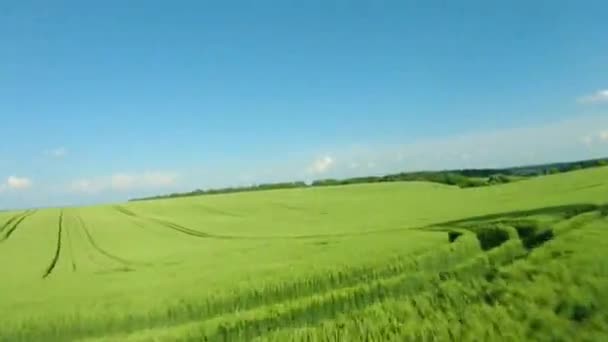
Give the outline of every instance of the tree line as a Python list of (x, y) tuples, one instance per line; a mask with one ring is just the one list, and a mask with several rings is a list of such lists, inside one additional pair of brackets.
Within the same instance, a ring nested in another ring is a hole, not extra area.
[(469, 169), (433, 171), (404, 172), (379, 176), (370, 176), (339, 179), (319, 179), (309, 183), (302, 181), (257, 184), (249, 186), (216, 188), (217, 189), (197, 189), (193, 191), (133, 199), (131, 201), (147, 200), (230, 193), (284, 189), (346, 185), (368, 183), (396, 182), (411, 181), (423, 181), (456, 186), (463, 188), (486, 186), (507, 183), (531, 177), (552, 174), (608, 165), (608, 158), (573, 162), (557, 163), (498, 169)]

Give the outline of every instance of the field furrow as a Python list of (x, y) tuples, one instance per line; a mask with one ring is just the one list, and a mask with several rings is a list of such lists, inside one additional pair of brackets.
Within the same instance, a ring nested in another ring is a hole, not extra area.
[(78, 215), (77, 218), (80, 227), (84, 233), (87, 241), (93, 249), (102, 255), (114, 261), (119, 263), (122, 267), (127, 267), (139, 264), (140, 265), (150, 265), (147, 263), (137, 262), (128, 260), (109, 252), (103, 248), (96, 242), (82, 217)]
[(62, 246), (63, 224), (63, 217), (64, 213), (62, 209), (59, 216), (57, 227), (57, 239), (55, 252), (53, 256), (42, 277), (44, 279), (51, 275), (57, 264), (59, 260), (61, 253)]
[(13, 222), (29, 212), (29, 210), (26, 210), (26, 211), (18, 213), (9, 218), (0, 228), (0, 233), (1, 233), (13, 223)]
[(5, 228), (4, 235), (0, 237), (0, 242), (7, 240), (17, 229), (23, 222), (26, 219), (34, 214), (35, 214), (36, 210), (29, 210), (21, 215), (16, 216), (10, 219), (3, 228), (0, 232), (1, 233)]
[(199, 231), (179, 225), (175, 223), (166, 220), (138, 215), (127, 209), (119, 206), (113, 207), (119, 212), (127, 216), (148, 221), (159, 224), (163, 226), (185, 234), (192, 236), (204, 238), (225, 238), (218, 236), (212, 235)]
[(297, 239), (337, 238), (369, 235), (391, 233), (410, 230), (412, 227), (393, 228), (354, 232), (350, 233), (337, 233), (317, 234), (295, 235), (275, 235), (259, 236), (237, 235), (231, 235), (213, 234), (190, 228), (184, 226), (167, 220), (154, 217), (150, 217), (137, 214), (125, 208), (118, 206), (113, 207), (120, 213), (135, 219), (140, 219), (148, 222), (155, 223), (167, 228), (195, 237), (216, 239), (233, 240), (274, 240)]
[(75, 243), (72, 238), (72, 237), (70, 232), (72, 227), (68, 226), (64, 228), (65, 232), (65, 235), (70, 258), (72, 272), (76, 272), (77, 270), (77, 265), (74, 250), (75, 247), (72, 245)]

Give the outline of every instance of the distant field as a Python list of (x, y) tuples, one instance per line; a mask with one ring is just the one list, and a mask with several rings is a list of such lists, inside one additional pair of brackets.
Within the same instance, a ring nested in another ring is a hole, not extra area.
[(608, 340), (608, 182), (608, 167), (533, 178), (508, 184), (466, 189), (425, 182), (385, 183), (266, 191), (124, 203), (102, 206), (0, 212), (0, 311), (2, 315), (0, 341), (202, 341), (294, 341), (515, 340)]

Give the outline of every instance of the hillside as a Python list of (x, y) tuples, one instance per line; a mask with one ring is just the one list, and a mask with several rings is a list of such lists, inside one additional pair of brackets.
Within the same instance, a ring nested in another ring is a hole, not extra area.
[(601, 158), (581, 161), (553, 163), (495, 169), (465, 169), (434, 171), (426, 171), (404, 172), (379, 176), (372, 176), (341, 179), (319, 179), (308, 184), (302, 181), (260, 184), (251, 186), (220, 188), (203, 190), (199, 189), (184, 193), (179, 193), (132, 199), (131, 201), (149, 200), (230, 193), (284, 189), (288, 189), (312, 187), (346, 185), (368, 183), (423, 181), (458, 186), (463, 188), (487, 186), (512, 182), (526, 178), (549, 174), (567, 172), (608, 165), (608, 158)]
[(11, 313), (3, 318), (0, 341), (201, 341), (255, 341), (432, 340), (510, 339), (515, 340), (545, 340), (549, 338), (599, 340), (608, 338), (608, 291), (606, 259), (608, 248), (607, 210), (608, 168), (603, 167), (531, 178), (527, 180), (488, 187), (463, 188), (428, 182), (389, 182), (328, 187), (312, 187), (133, 202), (91, 207), (0, 212), (0, 268), (4, 271), (0, 287), (0, 311)]

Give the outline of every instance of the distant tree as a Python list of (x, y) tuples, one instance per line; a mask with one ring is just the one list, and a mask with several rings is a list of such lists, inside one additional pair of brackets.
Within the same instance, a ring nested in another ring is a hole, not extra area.
[(608, 166), (608, 160), (604, 159), (597, 161), (597, 165), (600, 166)]
[(558, 168), (554, 167), (553, 168), (549, 168), (547, 171), (547, 174), (556, 174), (560, 172), (560, 170)]
[(488, 180), (488, 183), (493, 184), (497, 184), (508, 183), (512, 180), (507, 176), (502, 174), (497, 174), (490, 176)]
[(583, 166), (580, 164), (573, 164), (571, 167), (571, 169), (572, 171), (579, 170), (583, 169)]

